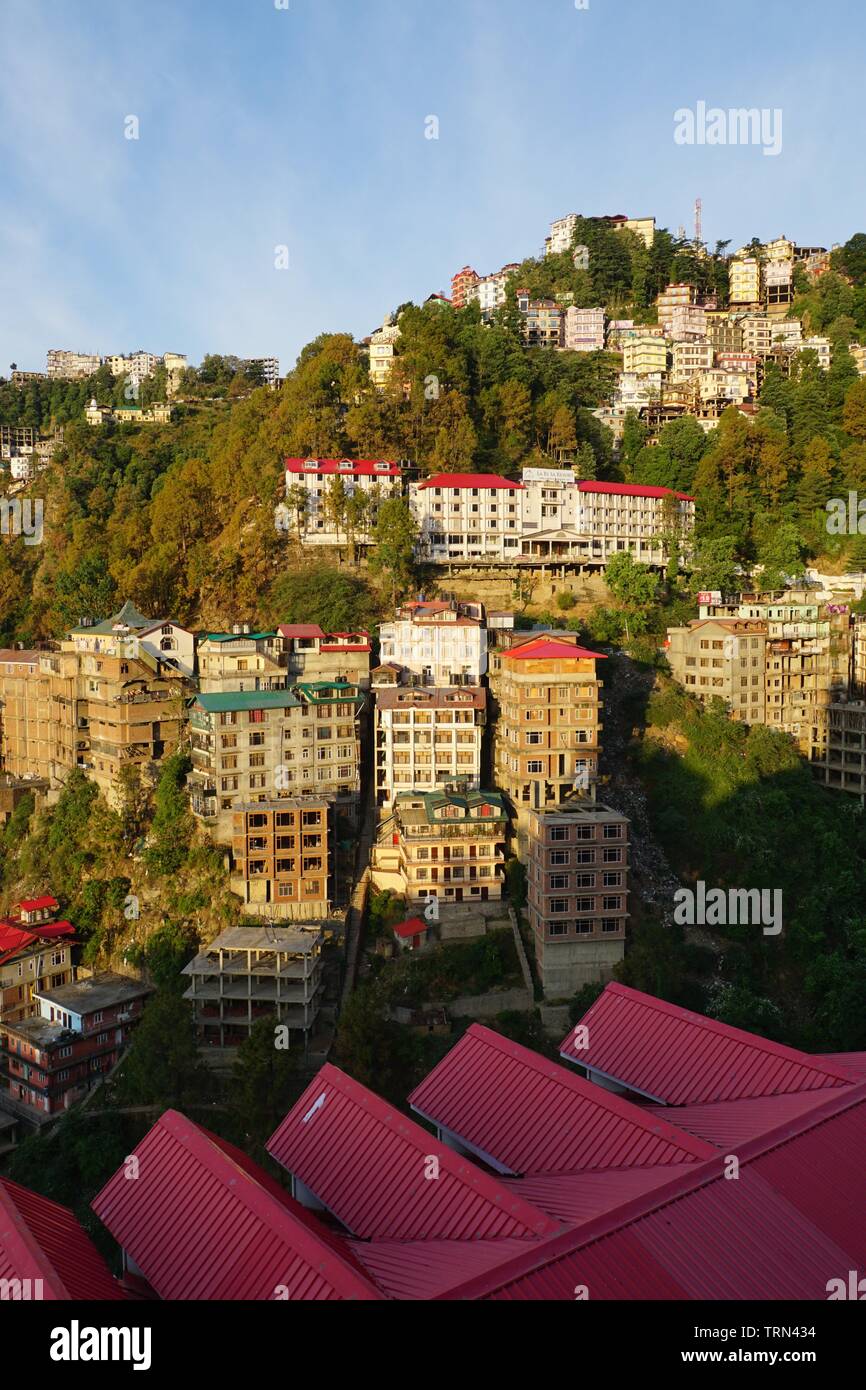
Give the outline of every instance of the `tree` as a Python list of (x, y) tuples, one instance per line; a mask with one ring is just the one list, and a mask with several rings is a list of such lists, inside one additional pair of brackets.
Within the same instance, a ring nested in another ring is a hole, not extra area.
[(408, 588), (415, 576), (414, 549), (418, 533), (418, 529), (411, 511), (404, 499), (395, 497), (387, 499), (380, 505), (373, 535), (375, 550), (370, 562), (370, 568), (376, 574), (389, 577), (390, 582), (392, 603), (396, 603), (398, 593)]
[(850, 387), (846, 395), (843, 411), (843, 422), (845, 430), (854, 438), (859, 441), (866, 441), (866, 378), (861, 378)]
[(126, 1105), (158, 1104), (169, 1108), (182, 1108), (190, 1100), (200, 1101), (209, 1089), (209, 1073), (199, 1060), (194, 1021), (190, 1004), (173, 991), (160, 991), (146, 1001), (142, 1017), (133, 1034), (128, 1055), (121, 1066), (117, 1086), (117, 1097)]
[(294, 483), (288, 489), (286, 495), (286, 504), (294, 516), (298, 545), (302, 544), (305, 531), (309, 507), (309, 496), (306, 488), (301, 483)]
[(552, 422), (549, 438), (549, 448), (556, 459), (561, 462), (573, 459), (578, 443), (574, 415), (572, 411), (565, 405), (561, 405), (557, 409)]
[(696, 544), (692, 577), (690, 586), (693, 592), (708, 590), (719, 590), (723, 593), (735, 591), (740, 587), (740, 576), (737, 561), (737, 545), (734, 537), (727, 535), (702, 537)]
[(334, 531), (339, 542), (341, 533), (345, 530), (348, 496), (343, 478), (338, 473), (330, 481), (325, 491), (323, 502), (323, 508), (325, 519)]
[(635, 631), (646, 626), (645, 618), (639, 618), (640, 611), (651, 607), (657, 599), (660, 581), (659, 575), (644, 564), (635, 562), (631, 550), (618, 553), (611, 557), (605, 569), (605, 581), (624, 615), (627, 639)]
[(233, 1070), (231, 1105), (237, 1121), (245, 1136), (257, 1145), (262, 1145), (273, 1132), (303, 1088), (300, 1072), (298, 1051), (280, 1046), (288, 1030), (281, 1033), (276, 1013), (257, 1018), (239, 1049)]

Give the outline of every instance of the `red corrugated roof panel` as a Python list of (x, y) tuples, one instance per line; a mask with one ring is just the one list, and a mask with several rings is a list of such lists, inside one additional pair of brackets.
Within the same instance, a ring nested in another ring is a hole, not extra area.
[(392, 928), (393, 932), (401, 938), (410, 939), (426, 932), (428, 929), (429, 923), (418, 917), (408, 919), (396, 925)]
[(533, 1238), (558, 1228), (556, 1222), (503, 1187), (502, 1183), (444, 1146), (425, 1130), (331, 1064), (325, 1064), (266, 1145), (270, 1154), (313, 1192), (318, 1199), (354, 1236), (374, 1240), (473, 1240), (512, 1237)]
[(11, 958), (17, 954), (36, 944), (38, 939), (34, 933), (7, 920), (2, 920), (0, 924), (0, 963)]
[(679, 1297), (684, 1299), (827, 1300), (829, 1281), (843, 1278), (866, 1262), (866, 1206), (862, 1198), (862, 1157), (866, 1135), (866, 1084), (834, 1095), (815, 1111), (792, 1122), (772, 1138), (754, 1141), (738, 1152), (738, 1176), (730, 1176), (726, 1156), (689, 1167), (671, 1183), (577, 1229), (532, 1245), (505, 1265), (449, 1291), (447, 1297), (460, 1299), (573, 1300), (577, 1285), (586, 1285), (590, 1299)]
[(603, 654), (597, 653), (555, 637), (542, 637), (522, 644), (502, 654), (503, 658), (509, 660), (535, 660), (568, 659), (573, 660), (584, 659), (600, 660), (607, 659)]
[(285, 471), (292, 474), (302, 474), (306, 473), (328, 475), (339, 474), (345, 476), (399, 476), (401, 472), (400, 465), (393, 461), (387, 460), (363, 459), (352, 460), (285, 458)]
[(49, 895), (34, 899), (21, 901), (18, 905), (19, 911), (29, 911), (47, 908), (54, 910), (58, 908), (59, 904), (57, 900)]
[(674, 497), (679, 500), (695, 501), (693, 496), (664, 487), (620, 483), (600, 482), (585, 480), (578, 484), (579, 490), (586, 493), (633, 496), (659, 499), (667, 497)]
[(408, 1098), (411, 1105), (421, 1116), (448, 1130), (485, 1161), (506, 1174), (569, 1173), (590, 1169), (622, 1168), (697, 1161), (713, 1154), (712, 1146), (611, 1093), (476, 1022)]
[(272, 1300), (285, 1287), (290, 1300), (374, 1299), (382, 1296), (358, 1265), (346, 1243), (329, 1232), (240, 1151), (177, 1112), (167, 1111), (133, 1151), (139, 1162), (137, 1177), (127, 1177), (128, 1163), (111, 1178), (91, 1205), (161, 1298), (173, 1300)]
[(53, 1300), (122, 1300), (124, 1295), (119, 1283), (113, 1278), (102, 1257), (74, 1215), (72, 1211), (6, 1178), (0, 1178), (0, 1280), (42, 1280), (42, 1298)]
[(376, 1283), (391, 1297), (400, 1300), (430, 1300), (444, 1295), (457, 1284), (495, 1269), (527, 1247), (527, 1241), (513, 1238), (494, 1240), (408, 1241), (404, 1242), (350, 1241), (354, 1252)]
[(613, 1212), (635, 1198), (660, 1188), (691, 1168), (690, 1162), (646, 1168), (627, 1168), (504, 1179), (506, 1185), (568, 1225), (578, 1226), (605, 1214)]
[(567, 1060), (577, 1063), (661, 1104), (682, 1105), (765, 1096), (843, 1086), (851, 1080), (842, 1068), (779, 1044), (670, 1004), (620, 984), (610, 983), (577, 1025), (588, 1029), (588, 1047), (575, 1046), (575, 1030), (571, 1030), (559, 1049)]
[(451, 473), (442, 473), (425, 480), (418, 485), (421, 490), (433, 487), (459, 489), (468, 488), (525, 490), (523, 484), (495, 474)]
[(823, 1089), (703, 1105), (669, 1106), (646, 1106), (646, 1113), (675, 1122), (682, 1129), (730, 1152), (736, 1146), (765, 1135), (823, 1104), (832, 1092)]
[(321, 627), (315, 624), (281, 624), (277, 629), (280, 635), (287, 639), (300, 638), (324, 638), (325, 634)]

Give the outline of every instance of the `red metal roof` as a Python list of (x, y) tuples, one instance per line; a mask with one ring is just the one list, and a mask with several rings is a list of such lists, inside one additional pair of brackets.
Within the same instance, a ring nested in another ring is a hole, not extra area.
[(633, 1199), (663, 1186), (679, 1175), (690, 1171), (690, 1162), (643, 1168), (639, 1167), (561, 1174), (545, 1174), (520, 1178), (504, 1179), (506, 1185), (566, 1224), (578, 1226), (621, 1207)]
[(852, 1052), (854, 1053), (818, 1054), (817, 1059), (835, 1066), (840, 1066), (856, 1080), (866, 1080), (866, 1052)]
[(277, 630), (281, 636), (288, 639), (299, 638), (324, 638), (325, 634), (321, 627), (315, 624), (281, 624)]
[(748, 1099), (679, 1106), (646, 1106), (646, 1113), (673, 1121), (682, 1129), (730, 1152), (743, 1143), (769, 1134), (775, 1129), (823, 1104), (831, 1092), (821, 1089)]
[(866, 1084), (832, 1096), (823, 1106), (791, 1123), (771, 1139), (756, 1140), (739, 1151), (739, 1176), (726, 1179), (724, 1157), (691, 1166), (671, 1183), (577, 1229), (533, 1244), (496, 1270), (447, 1291), (451, 1299), (573, 1300), (577, 1286), (586, 1285), (590, 1299), (648, 1299), (827, 1300), (829, 1280), (843, 1279), (866, 1264), (866, 1204), (862, 1199), (862, 1156), (866, 1142)]
[[(399, 476), (401, 472), (399, 464), (392, 460), (359, 459), (355, 460), (322, 459), (310, 460), (298, 458), (285, 458), (285, 471), (294, 474), (340, 474), (344, 476)], [(344, 466), (351, 462), (351, 467)]]
[(495, 1269), (527, 1248), (527, 1241), (515, 1238), (495, 1240), (408, 1241), (404, 1242), (350, 1241), (354, 1253), (378, 1285), (392, 1298), (400, 1300), (428, 1300), (444, 1295), (457, 1284)]
[(51, 940), (59, 937), (74, 936), (75, 932), (74, 926), (68, 920), (63, 920), (52, 923), (34, 923), (30, 928), (40, 940), (44, 939)]
[(42, 1297), (52, 1300), (122, 1300), (125, 1294), (112, 1276), (102, 1257), (74, 1215), (72, 1211), (5, 1178), (0, 1178), (0, 1280), (42, 1280)]
[(420, 489), (424, 489), (433, 487), (459, 489), (468, 488), (524, 490), (524, 484), (494, 474), (452, 473), (442, 473), (425, 480), (418, 485)]
[(49, 895), (29, 900), (22, 900), (18, 905), (19, 911), (29, 911), (47, 908), (54, 910), (58, 909), (59, 903), (54, 897)]
[(597, 653), (555, 637), (540, 637), (506, 651), (502, 655), (509, 660), (589, 659), (598, 660), (607, 659), (603, 654)]
[(402, 938), (409, 939), (424, 933), (428, 930), (429, 924), (421, 918), (414, 917), (406, 920), (394, 926), (392, 929), (395, 934)]
[[(517, 1237), (530, 1239), (557, 1229), (557, 1224), (466, 1159), (460, 1157), (411, 1120), (332, 1065), (326, 1063), (266, 1145), (269, 1153), (315, 1194), (319, 1201), (356, 1237), (377, 1240), (472, 1240)], [(438, 1177), (431, 1176), (438, 1164)]]
[(14, 957), (18, 954), (37, 943), (38, 937), (32, 932), (5, 919), (0, 922), (0, 964)]
[(93, 1209), (134, 1261), (159, 1297), (172, 1300), (272, 1300), (283, 1286), (292, 1300), (374, 1299), (382, 1296), (356, 1262), (351, 1250), (280, 1188), (279, 1184), (240, 1151), (177, 1112), (167, 1111), (132, 1152), (139, 1161), (138, 1177), (127, 1177), (128, 1159), (93, 1200)]
[(571, 1030), (559, 1049), (563, 1057), (613, 1080), (659, 1103), (676, 1106), (838, 1087), (850, 1082), (850, 1077), (841, 1067), (673, 1005), (617, 983), (609, 984), (578, 1025), (588, 1029), (588, 1047), (575, 1047), (575, 1030)]
[(570, 1173), (591, 1169), (627, 1168), (690, 1162), (713, 1156), (712, 1145), (676, 1129), (668, 1119), (664, 1121), (484, 1026), (475, 1023), (409, 1097), (410, 1106), (425, 1118), (448, 1130), (488, 1164), (507, 1174)]
[(681, 492), (677, 492), (665, 487), (584, 480), (578, 483), (579, 490), (588, 493), (634, 496), (638, 497), (657, 498), (674, 497), (679, 500), (694, 501), (694, 497)]

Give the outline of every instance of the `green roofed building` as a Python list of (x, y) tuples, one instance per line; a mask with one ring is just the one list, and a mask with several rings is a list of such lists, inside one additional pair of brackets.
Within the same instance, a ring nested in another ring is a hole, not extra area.
[(233, 811), (240, 804), (272, 802), (282, 797), (333, 796), (337, 815), (347, 819), (352, 830), (357, 826), (360, 797), (360, 725), (365, 697), (355, 684), (321, 682), (271, 690), (235, 690), (201, 693), (190, 700), (189, 715), (193, 769), (190, 778), (192, 812), (208, 825), (218, 842), (228, 844), (232, 841)]
[(503, 796), (496, 792), (482, 790), (463, 794), (409, 791), (397, 794), (392, 812), (382, 820), (373, 857), (373, 880), (377, 888), (398, 892), (414, 904), (436, 899), (442, 904), (477, 903), (501, 900), (504, 873), (507, 812)]

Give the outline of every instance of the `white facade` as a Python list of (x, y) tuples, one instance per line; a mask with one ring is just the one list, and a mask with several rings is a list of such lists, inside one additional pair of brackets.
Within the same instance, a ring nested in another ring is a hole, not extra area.
[(514, 272), (519, 268), (517, 262), (505, 266), (500, 270), (480, 279), (477, 286), (477, 297), (482, 315), (488, 317), (505, 302), (507, 281)]
[(387, 381), (393, 366), (395, 355), (395, 346), (400, 334), (399, 326), (387, 316), (381, 328), (377, 330), (370, 336), (368, 354), (370, 375), (374, 385), (381, 388)]
[(469, 791), (480, 788), (482, 738), (486, 714), (486, 688), (428, 689), (397, 687), (376, 693), (375, 721), (376, 791), (378, 805), (391, 806), (398, 791), (430, 792), (463, 783)]
[(617, 551), (631, 550), (637, 561), (659, 565), (667, 563), (666, 543), (672, 531), (680, 533), (680, 555), (687, 554), (694, 525), (694, 500), (665, 488), (595, 482), (577, 479), (571, 470), (525, 468), (524, 474), (522, 551), (524, 558), (545, 559), (568, 559), (603, 565)]
[(714, 357), (712, 345), (705, 341), (682, 341), (673, 343), (673, 363), (671, 379), (674, 384), (685, 382), (698, 373), (708, 371), (713, 367)]
[(419, 530), (418, 547), (420, 557), (435, 561), (457, 559), (516, 560), (520, 555), (521, 501), (523, 485), (495, 475), (473, 474), (441, 474), (410, 486), (410, 504)]
[(425, 686), (452, 687), (463, 685), (479, 685), (487, 669), (487, 633), (481, 604), (419, 602), (404, 606), (394, 621), (380, 625), (380, 660), (382, 664), (394, 663), (409, 672)]
[(819, 366), (825, 371), (829, 370), (831, 363), (831, 346), (829, 338), (818, 336), (813, 336), (802, 340), (799, 346), (799, 351), (811, 350), (817, 353)]
[(69, 379), (85, 378), (95, 373), (100, 368), (101, 360), (99, 354), (83, 353), (73, 351), (52, 349), (47, 351), (47, 375), (54, 378)]
[(669, 320), (669, 335), (676, 340), (682, 340), (690, 338), (705, 338), (707, 330), (706, 310), (696, 305), (677, 305), (671, 310)]
[(697, 380), (699, 393), (702, 400), (722, 399), (734, 402), (740, 402), (748, 399), (750, 395), (749, 377), (743, 372), (715, 368), (698, 374)]
[(564, 327), (564, 347), (569, 350), (580, 351), (596, 351), (603, 350), (605, 343), (605, 312), (603, 308), (578, 308), (570, 305), (565, 312)]
[[(339, 524), (331, 512), (329, 491), (335, 478), (340, 477), (347, 499), (358, 489), (367, 498), (367, 509), (352, 532), (356, 544), (370, 544), (376, 503), (401, 491), (401, 467), (393, 461), (377, 459), (351, 460), (289, 458), (285, 460), (286, 500), (275, 509), (275, 525), (279, 531), (302, 538), (304, 544), (339, 546), (348, 544), (352, 518), (344, 516)], [(299, 513), (292, 504), (293, 488), (300, 486), (305, 493), (305, 508)]]
[(545, 254), (559, 254), (569, 250), (577, 229), (578, 214), (572, 213), (551, 222), (549, 235), (545, 241)]

